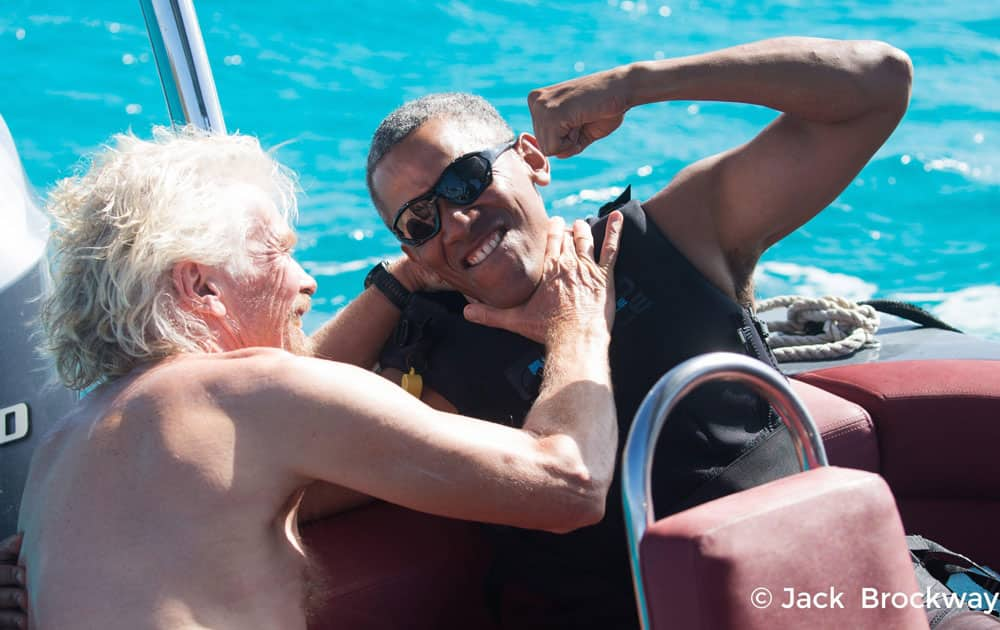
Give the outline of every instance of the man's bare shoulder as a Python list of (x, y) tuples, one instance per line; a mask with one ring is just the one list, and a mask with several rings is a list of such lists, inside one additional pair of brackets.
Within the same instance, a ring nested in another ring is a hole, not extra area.
[(189, 393), (200, 390), (217, 393), (221, 390), (241, 390), (253, 385), (258, 385), (261, 379), (272, 380), (279, 379), (303, 359), (278, 348), (255, 347), (224, 353), (185, 354), (174, 356), (136, 374), (129, 388), (131, 394), (161, 395), (174, 393), (179, 389)]
[(299, 356), (280, 349), (259, 347), (223, 353), (180, 355), (166, 360), (136, 376), (127, 389), (127, 396), (135, 400), (152, 401), (169, 407), (172, 400), (181, 401), (190, 409), (203, 413), (213, 408), (246, 420), (258, 417), (269, 417), (283, 409), (288, 411), (321, 399), (326, 404), (342, 405), (363, 391), (392, 387), (372, 373), (351, 365), (310, 357)]

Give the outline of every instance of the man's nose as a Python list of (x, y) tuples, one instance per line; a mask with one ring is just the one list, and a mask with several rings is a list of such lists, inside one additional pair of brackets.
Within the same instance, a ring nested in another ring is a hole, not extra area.
[(479, 216), (479, 210), (472, 206), (459, 206), (441, 200), (441, 219), (442, 225), (441, 229), (446, 243), (454, 242), (463, 238), (468, 234), (472, 225)]
[(315, 279), (310, 275), (306, 273), (306, 282), (303, 286), (301, 292), (313, 297), (317, 290), (317, 283)]
[(300, 292), (312, 296), (315, 294), (318, 286), (316, 281), (296, 260), (296, 264), (298, 267), (300, 272), (301, 278)]

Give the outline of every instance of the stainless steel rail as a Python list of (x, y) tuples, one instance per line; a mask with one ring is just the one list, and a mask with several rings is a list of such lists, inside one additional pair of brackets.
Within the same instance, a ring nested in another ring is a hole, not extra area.
[(642, 629), (649, 630), (649, 621), (639, 555), (639, 545), (646, 531), (655, 522), (651, 496), (651, 473), (655, 445), (667, 418), (678, 402), (698, 386), (709, 381), (720, 380), (741, 383), (755, 390), (769, 401), (788, 427), (803, 470), (828, 465), (826, 453), (816, 426), (801, 401), (779, 373), (760, 361), (732, 353), (711, 353), (687, 360), (668, 371), (650, 390), (637, 412), (625, 445), (622, 460), (622, 492), (633, 581)]
[(225, 133), (226, 129), (211, 69), (192, 0), (138, 0), (144, 16), (172, 124), (181, 125), (188, 123), (208, 131)]

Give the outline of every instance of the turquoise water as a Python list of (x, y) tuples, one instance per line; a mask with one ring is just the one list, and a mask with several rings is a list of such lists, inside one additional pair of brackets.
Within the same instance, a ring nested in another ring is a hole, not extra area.
[[(531, 130), (524, 97), (531, 88), (634, 60), (694, 53), (762, 38), (789, 34), (885, 40), (909, 52), (917, 69), (911, 106), (897, 131), (848, 189), (821, 215), (766, 253), (757, 286), (761, 297), (788, 292), (907, 298), (921, 303), (960, 327), (997, 337), (1000, 326), (1000, 3), (904, 0), (818, 4), (791, 0), (736, 2), (594, 0), (557, 3), (527, 0), (500, 2), (245, 2), (200, 0), (197, 5), (228, 127), (259, 135), (269, 146), (291, 140), (278, 154), (301, 174), (303, 189), (299, 257), (321, 285), (307, 327), (313, 328), (358, 293), (365, 270), (377, 259), (397, 252), (396, 244), (374, 216), (365, 191), (363, 166), (370, 135), (382, 117), (405, 99), (440, 90), (476, 91), (491, 100), (518, 130)], [(0, 111), (10, 127), (33, 185), (42, 192), (71, 171), (81, 155), (126, 126), (143, 133), (167, 118), (138, 3), (130, 0), (4, 0), (0, 9)], [(641, 198), (655, 193), (685, 164), (749, 139), (773, 114), (751, 106), (687, 102), (653, 105), (631, 112), (621, 130), (576, 158), (554, 164), (554, 182), (542, 192), (552, 211), (570, 218), (585, 216), (629, 182)]]

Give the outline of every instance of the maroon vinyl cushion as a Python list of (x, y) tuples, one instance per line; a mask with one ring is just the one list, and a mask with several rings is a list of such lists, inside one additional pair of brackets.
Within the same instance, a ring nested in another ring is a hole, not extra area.
[(920, 534), (996, 568), (1000, 565), (1000, 539), (995, 536), (1000, 510), (1000, 476), (997, 472), (997, 448), (1000, 443), (1000, 361), (972, 360), (931, 360), (874, 363), (832, 368), (796, 375), (799, 379), (860, 404), (870, 413), (877, 435), (881, 472), (894, 491), (907, 532)]
[(802, 381), (791, 379), (790, 383), (794, 391), (801, 399), (819, 429), (831, 465), (877, 472), (880, 471), (879, 449), (873, 421), (867, 411), (856, 403)]
[[(863, 607), (862, 587), (888, 593), (919, 593), (900, 522), (890, 490), (880, 477), (864, 471), (827, 467), (785, 478), (675, 514), (652, 525), (641, 542), (641, 564), (647, 590), (651, 624), (654, 629), (681, 628), (688, 630), (803, 628), (869, 628), (911, 630), (928, 627), (921, 607)], [(785, 588), (812, 593), (839, 591), (844, 608), (782, 608), (788, 597)], [(769, 606), (758, 608), (750, 603), (756, 589), (768, 588), (773, 598)]]
[(313, 612), (309, 621), (310, 630), (344, 629), (361, 630), (386, 630), (404, 628), (416, 630), (443, 630), (477, 628), (488, 630), (494, 627), (485, 607), (483, 579), (493, 554), (479, 527), (473, 523), (436, 517), (385, 503), (374, 504), (308, 524), (302, 528), (302, 536), (318, 579), (310, 597)]

